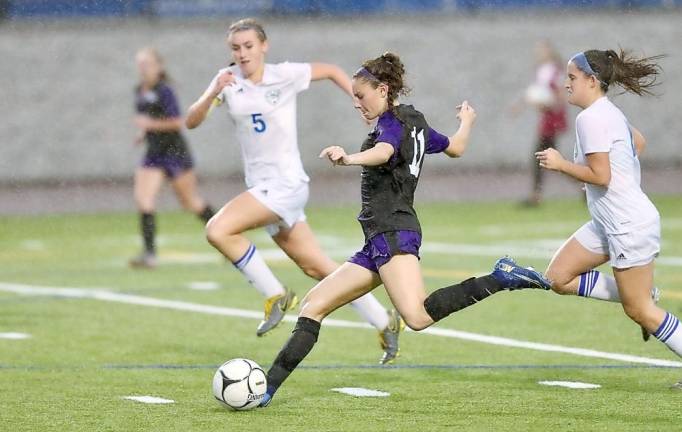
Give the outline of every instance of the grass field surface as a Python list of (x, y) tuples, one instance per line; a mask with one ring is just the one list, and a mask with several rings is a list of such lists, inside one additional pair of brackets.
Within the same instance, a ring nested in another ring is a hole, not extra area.
[[(658, 431), (682, 429), (682, 393), (669, 387), (682, 377), (682, 369), (658, 364), (681, 364), (680, 359), (655, 339), (643, 344), (638, 326), (627, 319), (619, 305), (533, 290), (500, 293), (437, 324), (444, 334), (405, 332), (401, 338), (402, 355), (392, 367), (377, 367), (380, 352), (376, 331), (357, 325), (361, 319), (347, 307), (330, 316), (340, 325), (323, 327), (317, 346), (284, 385), (268, 408), (236, 413), (222, 408), (212, 399), (210, 383), (216, 367), (229, 358), (247, 357), (267, 368), (293, 328), (289, 320), (263, 339), (254, 336), (264, 299), (206, 243), (200, 221), (185, 213), (161, 213), (158, 218), (160, 265), (155, 271), (129, 270), (126, 260), (139, 251), (138, 222), (135, 214), (68, 215), (0, 218), (0, 431), (79, 431), (346, 430), (350, 431), (507, 430), (568, 430)], [(489, 271), (497, 258), (508, 252), (522, 264), (544, 269), (554, 249), (589, 218), (581, 201), (553, 201), (531, 211), (509, 203), (452, 203), (418, 207), (424, 233), (422, 264), (428, 291)], [(682, 198), (659, 197), (654, 200), (662, 214), (662, 253), (657, 263), (656, 282), (663, 291), (661, 306), (682, 316)], [(340, 262), (362, 246), (361, 230), (354, 220), (355, 207), (309, 208), (308, 219), (327, 252)], [(279, 252), (262, 230), (249, 234), (282, 282), (301, 296), (315, 284)], [(330, 391), (338, 387), (361, 387), (391, 393), (386, 398), (358, 398)], [(571, 389), (537, 384), (544, 380), (585, 382), (602, 386), (596, 389)], [(147, 395), (174, 400), (174, 404), (150, 405), (123, 398)], [(389, 305), (382, 287), (374, 291), (385, 305)], [(568, 350), (541, 349), (529, 342)]]

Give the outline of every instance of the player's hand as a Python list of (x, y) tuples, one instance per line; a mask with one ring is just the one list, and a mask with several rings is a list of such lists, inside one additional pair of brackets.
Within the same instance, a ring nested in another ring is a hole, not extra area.
[(134, 124), (139, 128), (142, 133), (146, 133), (147, 131), (151, 129), (153, 121), (149, 116), (145, 115), (136, 115), (133, 120)]
[(216, 97), (220, 94), (224, 88), (233, 85), (236, 81), (235, 77), (231, 71), (224, 71), (219, 73), (216, 77), (212, 83), (211, 91)]
[(457, 117), (460, 121), (464, 123), (468, 123), (469, 125), (473, 124), (476, 118), (476, 113), (473, 107), (465, 100), (462, 104), (457, 107), (458, 111)]
[(551, 148), (541, 151), (535, 153), (536, 159), (538, 160), (540, 167), (550, 170), (561, 171), (562, 167), (566, 162), (560, 152), (553, 148)]
[(345, 166), (350, 164), (349, 156), (348, 156), (343, 148), (339, 146), (331, 146), (326, 148), (320, 153), (319, 157), (322, 158), (327, 157), (331, 161), (333, 165), (341, 165)]

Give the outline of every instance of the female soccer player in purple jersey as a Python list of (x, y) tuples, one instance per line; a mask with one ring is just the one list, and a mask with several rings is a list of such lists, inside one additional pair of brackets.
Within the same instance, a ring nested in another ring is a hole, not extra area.
[[(312, 81), (330, 80), (350, 96), (352, 92), (349, 76), (336, 65), (319, 63), (266, 63), (265, 56), (268, 49), (268, 41), (263, 27), (254, 19), (243, 19), (232, 24), (228, 31), (227, 40), (234, 64), (219, 71), (205, 92), (189, 109), (187, 123), (189, 128), (197, 127), (205, 120), (212, 106), (225, 105), (230, 119), (235, 126), (236, 138), (241, 147), (248, 190), (229, 201), (207, 225), (207, 237), (210, 243), (234, 264), (254, 287), (266, 297), (264, 318), (255, 332), (260, 337), (277, 326), (286, 312), (296, 305), (297, 299), (293, 291), (285, 288), (274, 275), (254, 245), (242, 234), (246, 231), (264, 226), (275, 242), (308, 276), (320, 280), (334, 271), (339, 266), (322, 251), (306, 219), (304, 209), (308, 199), (308, 177), (304, 170), (298, 148), (296, 102), (298, 93), (307, 89)], [(403, 325), (401, 319), (394, 311), (388, 312), (371, 293), (354, 301), (351, 306), (378, 330), (383, 351), (382, 363), (390, 362), (399, 354), (398, 335)]]
[[(619, 54), (612, 50), (590, 50), (574, 55), (568, 63), (565, 86), (568, 92), (568, 102), (582, 109), (576, 119), (576, 141), (573, 162), (564, 159), (558, 151), (550, 149), (536, 153), (539, 164), (543, 168), (560, 172), (584, 183), (591, 220), (576, 231), (554, 255), (546, 272), (554, 291), (560, 294), (576, 295), (621, 303), (626, 314), (643, 328), (645, 341), (651, 333), (678, 355), (682, 357), (682, 328), (677, 317), (655, 305), (659, 293), (654, 284), (654, 261), (660, 251), (660, 217), (656, 208), (641, 188), (639, 155), (644, 150), (645, 140), (641, 133), (631, 125), (619, 108), (605, 96), (612, 85), (617, 85), (626, 91), (639, 95), (651, 94), (649, 88), (655, 84), (660, 68), (655, 62), (659, 57), (637, 58), (622, 49)], [(613, 277), (593, 269), (608, 262), (613, 269)]]
[(184, 208), (194, 213), (204, 221), (208, 221), (214, 214), (212, 209), (198, 193), (196, 188), (197, 180), (193, 170), (193, 160), (184, 138), (180, 132), (183, 125), (183, 120), (175, 94), (168, 82), (163, 60), (154, 48), (146, 48), (139, 51), (136, 56), (136, 62), (140, 78), (140, 82), (135, 91), (137, 114), (133, 122), (140, 129), (135, 143), (147, 142), (147, 150), (141, 165), (135, 173), (134, 194), (141, 220), (141, 230), (144, 242), (144, 251), (129, 262), (132, 267), (154, 268), (157, 264), (155, 241), (156, 228), (155, 219), (155, 201), (164, 179), (169, 178), (179, 202)]
[(460, 157), (465, 151), (476, 115), (474, 109), (464, 100), (457, 115), (461, 122), (459, 130), (449, 138), (430, 128), (423, 115), (412, 106), (397, 103), (398, 96), (406, 92), (403, 78), (405, 70), (397, 54), (387, 53), (366, 63), (354, 74), (352, 83), (356, 106), (365, 120), (377, 120), (376, 126), (363, 143), (359, 153), (348, 154), (339, 146), (326, 147), (319, 156), (328, 158), (335, 166), (362, 165), (361, 184), (362, 208), (358, 218), (365, 236), (365, 246), (333, 273), (308, 292), (302, 303), (301, 313), (292, 335), (278, 355), (268, 373), (268, 390), (260, 406), (267, 405), (281, 384), (310, 351), (318, 337), (321, 321), (337, 308), (383, 284), (391, 300), (409, 327), (415, 330), (421, 330), (453, 313), (503, 289), (536, 288), (548, 289), (549, 285), (542, 275), (530, 269), (518, 267), (510, 258), (499, 259), (491, 275), (475, 278), (426, 294), (419, 264), (419, 250), (421, 243), (421, 228), (412, 202), (426, 154), (443, 153), (451, 157)]

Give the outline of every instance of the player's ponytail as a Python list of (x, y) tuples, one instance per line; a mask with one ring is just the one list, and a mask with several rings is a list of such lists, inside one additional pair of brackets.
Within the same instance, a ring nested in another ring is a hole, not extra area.
[(398, 55), (390, 52), (386, 52), (377, 58), (365, 61), (360, 69), (353, 76), (354, 79), (360, 77), (368, 81), (375, 89), (382, 83), (386, 84), (388, 88), (387, 99), (389, 109), (393, 109), (395, 102), (399, 95), (407, 95), (410, 90), (406, 85), (404, 80), (405, 68)]
[(601, 83), (601, 87), (604, 92), (608, 91), (610, 85), (615, 84), (619, 86), (625, 91), (640, 95), (653, 95), (650, 89), (658, 84), (657, 80), (662, 68), (656, 62), (664, 56), (660, 55), (650, 57), (638, 58), (632, 55), (630, 51), (620, 49), (620, 54), (612, 50), (590, 50), (584, 52), (585, 57)]

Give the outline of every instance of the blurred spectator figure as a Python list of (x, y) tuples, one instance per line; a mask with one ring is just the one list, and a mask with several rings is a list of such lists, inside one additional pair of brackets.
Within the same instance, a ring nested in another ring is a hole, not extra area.
[[(567, 128), (565, 91), (563, 87), (564, 65), (560, 56), (549, 40), (540, 40), (535, 47), (536, 66), (534, 82), (526, 88), (523, 100), (516, 103), (512, 108), (512, 113), (517, 116), (525, 106), (530, 106), (539, 112), (539, 120), (536, 147), (533, 153), (547, 149), (556, 147), (556, 140)], [(522, 203), (527, 206), (538, 206), (542, 199), (543, 173), (533, 156), (533, 187), (531, 195)]]

